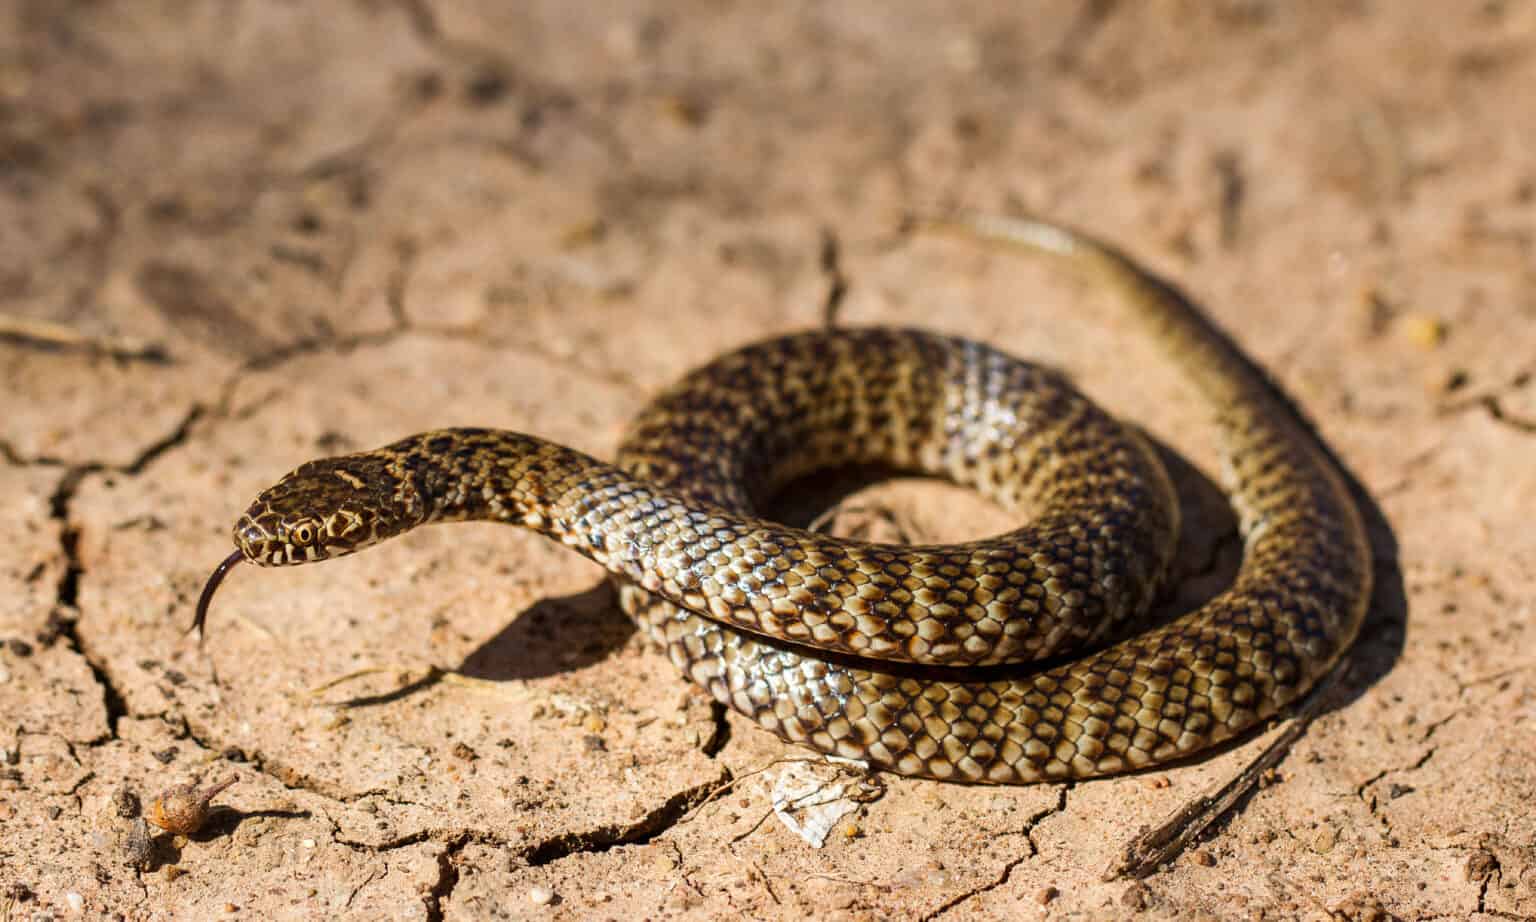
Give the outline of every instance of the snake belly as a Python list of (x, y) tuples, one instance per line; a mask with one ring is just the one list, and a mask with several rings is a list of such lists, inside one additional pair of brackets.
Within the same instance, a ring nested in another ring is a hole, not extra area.
[[(687, 676), (720, 701), (786, 740), (905, 775), (972, 782), (1021, 783), (1102, 775), (1178, 759), (1233, 736), (1281, 711), (1333, 667), (1358, 632), (1371, 589), (1370, 555), (1357, 508), (1319, 443), (1265, 377), (1182, 296), (1116, 252), (1084, 235), (1029, 218), (971, 218), (939, 227), (1056, 256), (1119, 292), (1146, 330), (1210, 402), (1220, 432), (1227, 493), (1238, 514), (1245, 555), (1233, 585), (1199, 608), (1150, 629), (1136, 630), (1165, 577), (1178, 532), (1177, 501), (1157, 455), (1136, 430), (1118, 423), (1056, 374), (973, 341), (923, 331), (876, 328), (808, 332), (747, 346), (689, 374), (638, 414), (612, 465), (525, 434), (472, 428), (421, 433), (376, 451), (309, 462), (266, 491), (236, 525), (237, 556), (263, 564), (297, 563), (349, 552), (427, 522), (488, 519), (523, 525), (561, 541), (606, 567), (617, 579), (620, 605)], [(757, 511), (787, 481), (826, 467), (873, 464), (940, 476), (974, 488), (1030, 519), (1014, 532), (960, 545), (897, 546), (853, 541), (765, 521)], [(198, 605), (201, 622), (221, 567)]]

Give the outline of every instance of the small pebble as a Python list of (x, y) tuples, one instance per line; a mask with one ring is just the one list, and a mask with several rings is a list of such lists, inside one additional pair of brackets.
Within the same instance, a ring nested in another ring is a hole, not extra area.
[(1318, 853), (1325, 854), (1331, 851), (1336, 843), (1336, 832), (1331, 826), (1323, 826), (1317, 833), (1312, 843), (1313, 850)]
[(192, 835), (200, 830), (211, 812), (213, 798), (238, 781), (237, 777), (232, 776), (224, 781), (202, 790), (191, 784), (179, 785), (168, 789), (152, 802), (148, 814), (149, 821), (160, 828), (179, 835)]
[(135, 793), (125, 788), (121, 788), (113, 793), (110, 803), (111, 810), (119, 817), (131, 819), (141, 814), (141, 801)]
[(1464, 868), (1466, 879), (1472, 882), (1482, 882), (1490, 878), (1499, 868), (1499, 864), (1495, 855), (1485, 849), (1480, 849), (1470, 855)]
[(1203, 867), (1213, 867), (1216, 863), (1215, 858), (1208, 851), (1200, 850), (1193, 853), (1192, 859), (1196, 865)]
[(138, 817), (126, 822), (126, 828), (119, 827), (120, 833), (118, 840), (121, 847), (121, 857), (124, 865), (141, 870), (147, 870), (152, 866), (154, 855), (154, 843), (148, 824), (143, 817)]
[(535, 886), (528, 891), (528, 900), (535, 905), (543, 906), (552, 903), (555, 895), (553, 891), (547, 888)]
[(1403, 337), (1415, 346), (1425, 349), (1430, 349), (1438, 346), (1445, 340), (1447, 333), (1446, 325), (1438, 318), (1422, 312), (1405, 316), (1399, 322), (1399, 328)]
[(300, 843), (301, 847), (308, 849), (314, 849), (316, 846), (316, 841), (312, 838), (303, 838)]
[(84, 897), (78, 892), (71, 891), (66, 893), (65, 898), (70, 910), (75, 913), (82, 913), (84, 906)]
[(1042, 905), (1047, 905), (1059, 896), (1059, 890), (1053, 886), (1048, 886), (1036, 892), (1035, 897), (1036, 902)]

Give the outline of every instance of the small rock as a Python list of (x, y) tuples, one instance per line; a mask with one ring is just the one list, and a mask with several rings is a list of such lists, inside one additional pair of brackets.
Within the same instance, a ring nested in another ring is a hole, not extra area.
[(1387, 330), (1395, 311), (1391, 304), (1382, 292), (1372, 284), (1360, 290), (1358, 302), (1361, 315), (1364, 317), (1367, 333), (1372, 336), (1379, 336)]
[(70, 891), (65, 894), (65, 899), (71, 911), (75, 913), (79, 913), (83, 912), (84, 904), (84, 898), (79, 892)]
[(551, 904), (555, 897), (555, 893), (551, 890), (545, 887), (535, 886), (528, 891), (528, 900), (535, 905), (544, 906)]
[(1412, 793), (1415, 789), (1410, 786), (1395, 783), (1389, 786), (1388, 794), (1390, 799), (1397, 799), (1407, 794)]
[(452, 750), (452, 754), (460, 760), (468, 762), (476, 760), (478, 756), (474, 749), (461, 741), (454, 744)]
[(312, 838), (303, 838), (300, 843), (301, 847), (305, 849), (315, 849), (317, 842)]
[(1432, 349), (1442, 344), (1447, 336), (1447, 328), (1443, 321), (1432, 315), (1425, 313), (1417, 313), (1403, 316), (1398, 324), (1401, 334), (1408, 342), (1422, 349)]
[(1216, 863), (1215, 857), (1207, 851), (1203, 849), (1193, 853), (1192, 859), (1196, 865), (1203, 867), (1213, 867)]
[(1448, 394), (1463, 389), (1470, 381), (1470, 375), (1464, 369), (1454, 368), (1433, 375), (1428, 381), (1429, 388), (1433, 394)]
[(149, 821), (160, 828), (179, 835), (192, 835), (200, 830), (210, 814), (212, 807), (212, 800), (226, 789), (237, 782), (238, 777), (232, 776), (224, 781), (200, 790), (193, 784), (178, 785), (168, 789), (152, 802), (149, 811)]
[(1318, 830), (1311, 843), (1312, 850), (1320, 854), (1326, 854), (1334, 848), (1337, 840), (1337, 833), (1332, 827), (1326, 825)]
[(474, 74), (465, 86), (465, 95), (471, 103), (481, 106), (491, 105), (499, 101), (508, 91), (508, 81), (503, 75), (493, 70), (486, 69)]
[(1469, 855), (1465, 868), (1465, 877), (1470, 882), (1480, 882), (1485, 881), (1493, 875), (1500, 867), (1496, 857), (1489, 851), (1485, 849), (1480, 849)]
[(128, 828), (120, 835), (121, 856), (124, 865), (140, 870), (148, 870), (152, 866), (154, 858), (154, 845), (147, 821), (142, 816), (129, 821)]
[(1059, 890), (1053, 886), (1048, 886), (1041, 889), (1036, 892), (1034, 898), (1037, 903), (1041, 905), (1047, 905), (1056, 899), (1059, 895)]
[(139, 816), (142, 809), (140, 800), (136, 794), (127, 788), (120, 788), (111, 796), (111, 809), (121, 818), (129, 819)]
[(21, 658), (29, 657), (34, 653), (34, 649), (31, 644), (19, 638), (11, 638), (6, 643), (7, 649), (14, 655)]

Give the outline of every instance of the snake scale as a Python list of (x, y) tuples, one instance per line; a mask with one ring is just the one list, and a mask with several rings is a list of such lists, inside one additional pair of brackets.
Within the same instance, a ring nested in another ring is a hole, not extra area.
[[(1232, 585), (1198, 609), (1137, 633), (1168, 567), (1180, 522), (1171, 483), (1145, 437), (1097, 408), (1058, 374), (974, 342), (917, 330), (873, 328), (806, 332), (748, 346), (690, 373), (639, 413), (612, 464), (532, 436), (481, 428), (421, 433), (377, 450), (307, 462), (262, 494), (234, 526), (237, 549), (210, 577), (195, 614), (200, 629), (219, 581), (234, 563), (294, 564), (348, 554), (430, 521), (493, 520), (525, 526), (571, 547), (613, 573), (621, 606), (687, 676), (715, 698), (787, 740), (905, 775), (974, 782), (1019, 783), (1100, 775), (1171, 761), (1224, 740), (1280, 712), (1332, 668), (1358, 632), (1370, 592), (1371, 562), (1359, 511), (1320, 444), (1260, 371), (1177, 292), (1110, 247), (1075, 231), (1034, 219), (971, 216), (929, 225), (1056, 256), (1114, 289), (1210, 403), (1221, 435), (1225, 486), (1238, 517), (1245, 555)], [(1029, 521), (1010, 533), (961, 545), (902, 546), (849, 540), (765, 521), (755, 513), (787, 481), (831, 466), (875, 464), (947, 478), (978, 490)]]

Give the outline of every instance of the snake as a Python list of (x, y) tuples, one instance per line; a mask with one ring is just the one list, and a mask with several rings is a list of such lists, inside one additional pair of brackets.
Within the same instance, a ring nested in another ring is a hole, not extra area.
[[(794, 333), (740, 348), (688, 373), (637, 414), (611, 463), (529, 434), (482, 428), (445, 429), (415, 434), (379, 449), (307, 461), (259, 495), (233, 527), (236, 550), (208, 577), (193, 622), (201, 633), (214, 592), (234, 564), (299, 565), (352, 553), (428, 523), (486, 519), (529, 528), (602, 565), (615, 580), (617, 604), (687, 677), (719, 702), (791, 743), (901, 775), (960, 782), (1029, 783), (1108, 775), (1185, 759), (1277, 716), (1334, 668), (1357, 637), (1371, 591), (1371, 556), (1362, 518), (1339, 468), (1294, 404), (1238, 346), (1170, 283), (1090, 234), (1035, 217), (964, 214), (926, 220), (918, 226), (1051, 257), (1113, 292), (1207, 403), (1219, 438), (1223, 488), (1237, 520), (1243, 556), (1231, 584), (1194, 610), (1148, 623), (1148, 614), (1168, 577), (1180, 523), (1177, 493), (1149, 436), (1101, 409), (1059, 372), (968, 339), (917, 329), (846, 326)], [(945, 479), (976, 490), (1022, 523), (1008, 533), (966, 543), (910, 545), (855, 540), (772, 521), (761, 512), (788, 483), (848, 466), (885, 468)]]

